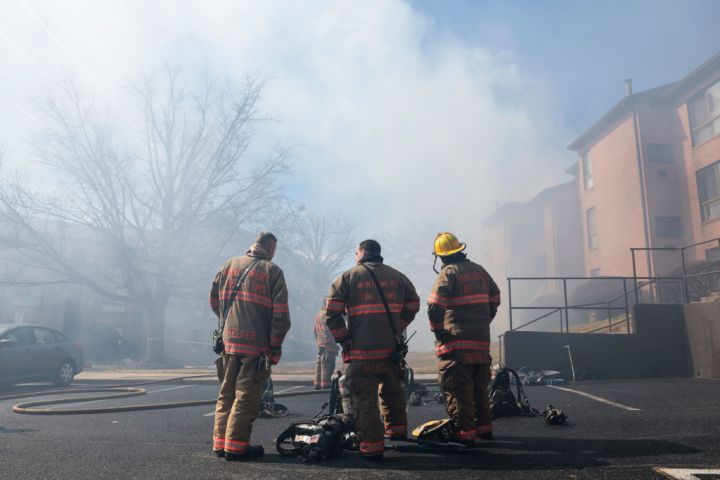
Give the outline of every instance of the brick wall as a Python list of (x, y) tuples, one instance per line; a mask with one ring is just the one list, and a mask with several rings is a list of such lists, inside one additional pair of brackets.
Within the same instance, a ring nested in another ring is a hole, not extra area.
[[(585, 264), (585, 274), (590, 275), (593, 270), (598, 269), (600, 275), (606, 276), (619, 275), (631, 275), (632, 271), (629, 248), (645, 245), (645, 237), (643, 226), (642, 203), (632, 115), (628, 113), (587, 149), (592, 163), (593, 188), (586, 190), (584, 180), (585, 172), (580, 168), (581, 174), (578, 183), (581, 213), (584, 235), (583, 241)], [(595, 206), (596, 223), (598, 235), (598, 247), (590, 250), (587, 235), (587, 210)], [(647, 269), (644, 255), (638, 258), (638, 269), (644, 273)]]

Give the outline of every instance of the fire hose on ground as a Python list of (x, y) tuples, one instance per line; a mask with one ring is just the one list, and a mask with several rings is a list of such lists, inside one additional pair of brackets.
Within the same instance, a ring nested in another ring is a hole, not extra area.
[[(144, 395), (148, 393), (142, 386), (209, 377), (215, 377), (211, 374), (176, 377), (164, 380), (142, 382), (133, 384), (119, 384), (93, 388), (73, 388), (58, 390), (48, 390), (1, 396), (0, 401), (41, 396), (83, 393), (113, 393), (109, 395), (101, 395), (26, 402), (17, 404), (12, 407), (12, 412), (20, 414), (43, 415), (69, 415), (110, 413), (166, 409), (210, 405), (215, 405), (217, 399), (159, 403), (149, 404), (127, 405), (108, 407), (73, 409), (58, 409), (36, 408), (45, 406), (117, 399)], [(304, 396), (318, 394), (327, 394), (331, 390), (319, 390), (284, 392), (275, 393), (273, 397), (287, 397)]]

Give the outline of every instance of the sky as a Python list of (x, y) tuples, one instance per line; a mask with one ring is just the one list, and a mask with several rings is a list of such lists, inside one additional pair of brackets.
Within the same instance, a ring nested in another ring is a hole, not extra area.
[[(262, 114), (274, 120), (262, 123), (248, 155), (260, 159), (280, 144), (292, 147), (292, 172), (285, 180), (286, 195), (317, 213), (337, 212), (355, 218), (358, 239), (374, 237), (394, 245), (431, 246), (437, 231), (452, 230), (468, 243), (471, 257), (480, 260), (493, 253), (482, 251), (482, 220), (503, 202), (531, 199), (540, 190), (570, 179), (564, 170), (577, 158), (565, 147), (624, 95), (624, 78), (633, 77), (636, 92), (681, 78), (720, 49), (717, 31), (720, 1), (560, 1), (382, 0), (352, 1), (114, 0), (1, 0), (0, 15), (0, 145), (4, 145), (3, 175), (22, 170), (33, 161), (27, 144), (40, 125), (31, 100), (72, 77), (130, 129), (134, 117), (128, 106), (127, 86), (145, 75), (159, 72), (164, 65), (180, 65), (192, 77), (205, 73), (239, 82), (249, 73), (269, 79), (260, 106)], [(428, 255), (427, 277), (416, 281), (422, 291), (432, 279)], [(386, 255), (391, 261), (403, 258), (391, 251)], [(28, 181), (48, 181), (37, 174)]]
[(508, 52), (528, 70), (544, 77), (552, 89), (560, 120), (571, 136), (576, 136), (624, 95), (624, 78), (632, 78), (636, 92), (678, 80), (701, 64), (720, 49), (720, 39), (714, 34), (720, 14), (720, 2), (713, 0), (613, 0), (591, 1), (530, 0), (500, 1), (451, 0), (444, 2), (417, 0), (411, 3), (433, 19), (439, 31), (459, 36), (469, 43), (482, 45), (491, 50)]

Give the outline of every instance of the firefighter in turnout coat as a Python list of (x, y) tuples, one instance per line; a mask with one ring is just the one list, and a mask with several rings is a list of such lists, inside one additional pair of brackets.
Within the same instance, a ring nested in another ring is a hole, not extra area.
[(252, 425), (259, 412), (258, 408), (263, 386), (270, 373), (270, 364), (275, 365), (280, 359), (282, 342), (290, 326), (287, 290), (282, 270), (271, 262), (278, 240), (270, 233), (262, 232), (245, 255), (228, 260), (213, 280), (210, 296), (210, 305), (217, 316), (221, 315), (238, 281), (246, 270), (245, 277), (226, 316), (223, 331), (224, 352), (223, 357), (224, 370), (216, 407), (213, 440), (213, 451), (219, 456), (229, 460), (243, 460), (258, 457), (264, 453), (262, 446), (249, 446)]
[(465, 247), (452, 233), (441, 233), (436, 237), (434, 248), (435, 255), (441, 258), (443, 265), (429, 295), (428, 302), (428, 314), (431, 328), (436, 338), (436, 354), (438, 358), (438, 381), (443, 391), (451, 421), (453, 440), (472, 446), (476, 438), (492, 440), (492, 428), (487, 387), (491, 360), (489, 353), (490, 337), (490, 323), (496, 314), (500, 301), (500, 292), (495, 282), (482, 266), (468, 260), (464, 251)]
[[(359, 244), (356, 254), (357, 265), (341, 275), (332, 285), (326, 306), (326, 322), (336, 342), (342, 345), (343, 362), (347, 364), (345, 370), (360, 437), (360, 452), (363, 459), (378, 460), (382, 458), (384, 450), (384, 435), (392, 438), (405, 437), (407, 432), (406, 404), (402, 380), (402, 366), (391, 359), (396, 349), (395, 337), (384, 304), (374, 280), (367, 268), (373, 272), (387, 301), (395, 330), (399, 336), (414, 318), (419, 308), (419, 298), (413, 285), (404, 274), (384, 264), (380, 246), (375, 240), (365, 240)], [(347, 314), (347, 325), (342, 317)], [(380, 409), (378, 405), (378, 392), (380, 397)]]
[(314, 384), (314, 389), (326, 389), (330, 388), (331, 379), (335, 366), (336, 357), (339, 350), (338, 346), (328, 328), (326, 322), (325, 308), (323, 307), (316, 316), (314, 324), (314, 331), (318, 353), (316, 364), (316, 370)]

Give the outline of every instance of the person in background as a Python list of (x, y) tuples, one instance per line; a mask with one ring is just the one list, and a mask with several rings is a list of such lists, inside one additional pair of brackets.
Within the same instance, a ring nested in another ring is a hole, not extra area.
[(318, 353), (316, 363), (314, 386), (315, 390), (324, 389), (329, 389), (336, 362), (336, 357), (339, 351), (339, 348), (325, 322), (326, 314), (324, 304), (315, 317), (314, 328), (314, 332)]

